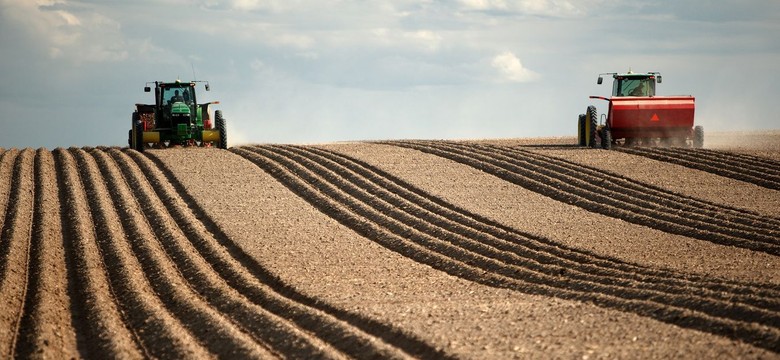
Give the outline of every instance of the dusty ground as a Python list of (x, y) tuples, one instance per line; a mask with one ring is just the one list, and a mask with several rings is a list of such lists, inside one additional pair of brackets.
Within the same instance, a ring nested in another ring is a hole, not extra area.
[(467, 358), (711, 358), (715, 357), (778, 358), (780, 344), (780, 131), (756, 134), (734, 133), (708, 134), (705, 151), (664, 149), (603, 151), (573, 147), (573, 138), (460, 141), (406, 141), (342, 143), (311, 146), (244, 146), (225, 151), (213, 149), (178, 149), (140, 153), (124, 149), (98, 148), (0, 150), (0, 343), (1, 357), (122, 357)]

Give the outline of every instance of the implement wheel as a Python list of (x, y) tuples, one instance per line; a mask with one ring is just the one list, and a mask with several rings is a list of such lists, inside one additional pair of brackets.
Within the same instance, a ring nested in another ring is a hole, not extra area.
[(227, 139), (226, 124), (225, 120), (222, 115), (222, 110), (215, 110), (215, 123), (216, 127), (219, 132), (220, 140), (218, 144), (218, 148), (223, 149), (227, 149)]
[(701, 126), (695, 126), (694, 129), (693, 147), (696, 148), (702, 148), (704, 143), (704, 136), (703, 127)]
[(586, 144), (586, 125), (585, 123), (586, 119), (586, 115), (584, 114), (580, 114), (578, 118), (578, 145), (581, 146), (585, 146)]
[(606, 126), (601, 129), (601, 146), (602, 148), (607, 150), (611, 149), (612, 143), (612, 141), (611, 130), (607, 127)]

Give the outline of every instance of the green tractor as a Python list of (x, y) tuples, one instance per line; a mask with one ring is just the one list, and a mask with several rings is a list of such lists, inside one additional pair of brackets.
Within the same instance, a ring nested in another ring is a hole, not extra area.
[[(221, 110), (215, 110), (213, 124), (209, 105), (220, 103), (216, 101), (198, 104), (195, 90), (197, 81), (183, 82), (177, 80), (173, 82), (154, 81), (155, 104), (136, 104), (136, 109), (132, 115), (132, 122), (128, 141), (130, 148), (141, 151), (147, 148), (164, 148), (176, 146), (214, 146), (221, 149), (227, 149), (227, 139), (226, 126)], [(144, 92), (151, 92), (150, 81), (144, 88)], [(210, 90), (208, 82), (204, 82), (206, 91)]]

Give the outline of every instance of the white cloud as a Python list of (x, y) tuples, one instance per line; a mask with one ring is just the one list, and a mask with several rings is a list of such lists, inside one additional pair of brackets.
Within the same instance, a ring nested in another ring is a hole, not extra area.
[(122, 33), (119, 22), (97, 12), (82, 9), (78, 12), (68, 10), (70, 4), (64, 1), (5, 1), (4, 9), (7, 13), (3, 20), (13, 20), (12, 26), (35, 39), (35, 46), (39, 46), (41, 51), (49, 55), (51, 59), (71, 61), (77, 64), (95, 62), (114, 62), (128, 59), (128, 45)]
[(516, 82), (528, 82), (533, 81), (539, 78), (538, 74), (524, 67), (518, 57), (510, 51), (506, 51), (496, 56), (492, 60), (491, 64), (493, 68), (497, 69), (505, 81)]
[(559, 17), (568, 17), (581, 15), (585, 12), (567, 0), (530, 0), (516, 1), (494, 0), (460, 0), (460, 4), (467, 10), (505, 12), (521, 15), (535, 15)]
[(433, 31), (429, 30), (419, 30), (412, 32), (405, 32), (403, 35), (405, 38), (411, 40), (419, 46), (428, 51), (436, 51), (439, 47), (443, 39), (441, 35)]

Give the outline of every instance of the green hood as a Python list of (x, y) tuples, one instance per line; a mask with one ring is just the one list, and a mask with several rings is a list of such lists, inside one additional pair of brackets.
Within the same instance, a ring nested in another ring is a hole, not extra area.
[(190, 114), (190, 108), (183, 102), (176, 102), (171, 105), (171, 114)]

